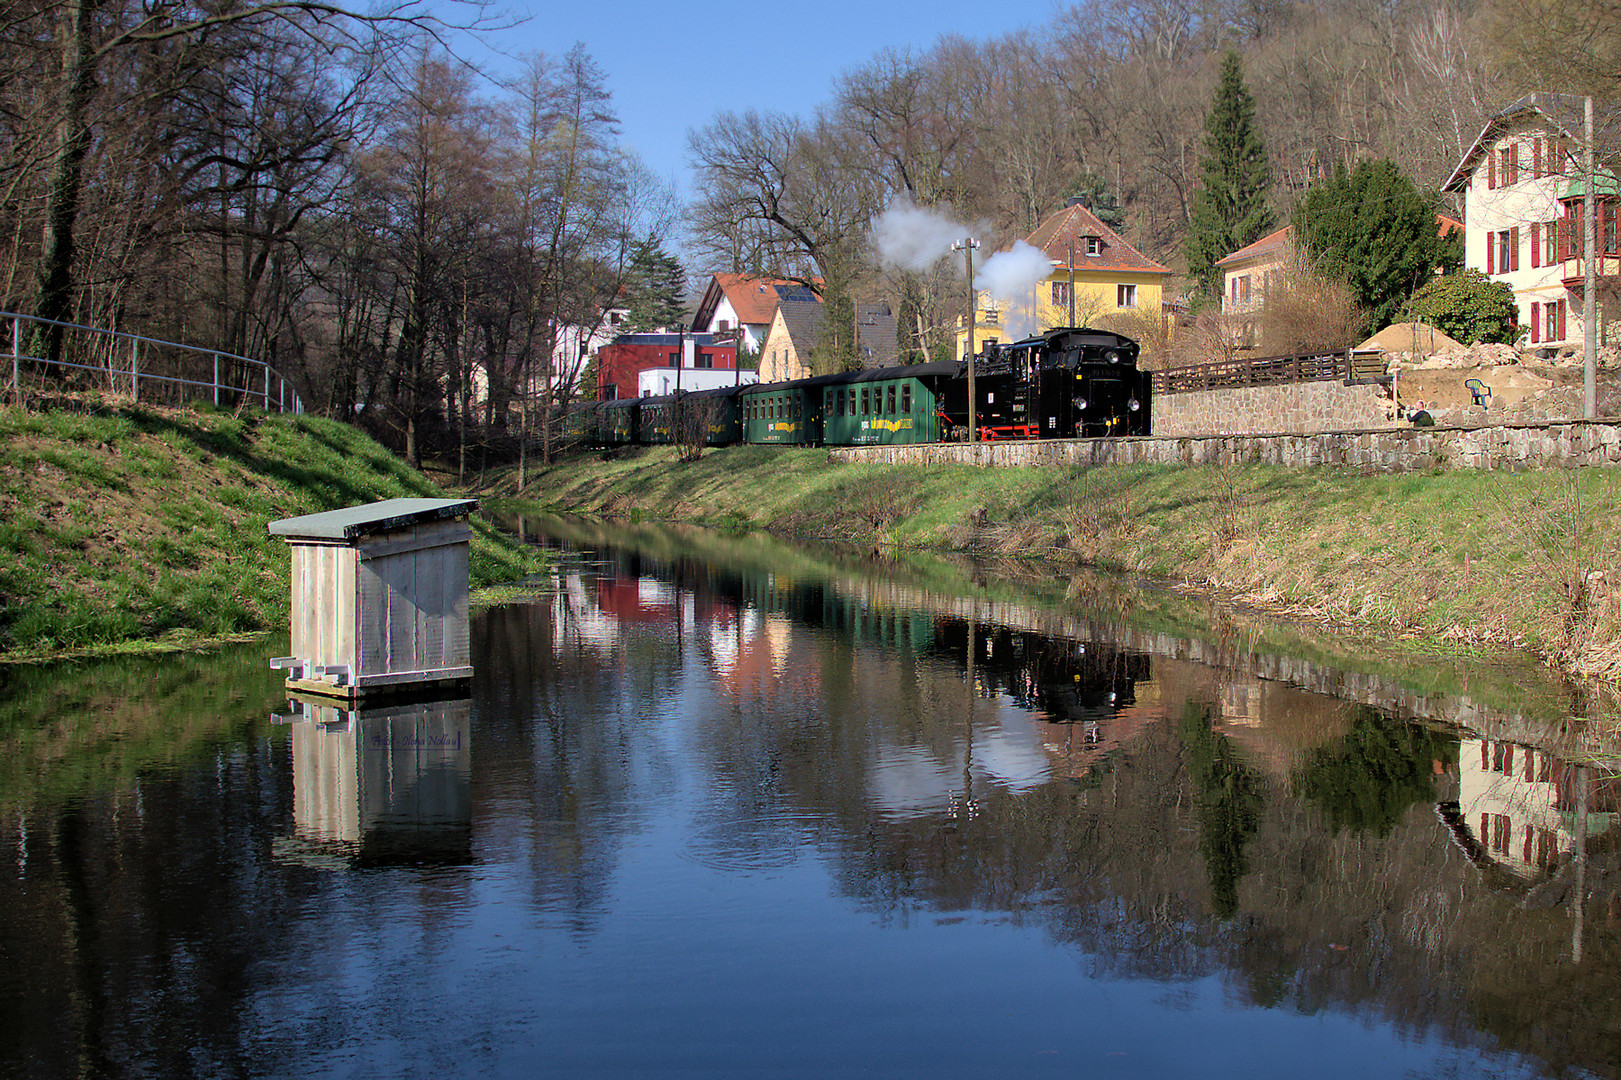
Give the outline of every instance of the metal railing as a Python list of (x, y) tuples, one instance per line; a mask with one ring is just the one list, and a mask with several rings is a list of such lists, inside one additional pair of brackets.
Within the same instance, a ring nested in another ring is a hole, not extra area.
[[(48, 367), (88, 372), (111, 393), (126, 393), (138, 403), (145, 388), (148, 403), (181, 405), (187, 402), (187, 388), (208, 393), (217, 407), (224, 399), (258, 401), (266, 411), (303, 413), (303, 403), (292, 383), (264, 361), (212, 349), (134, 334), (0, 311), (0, 325), (10, 320), (8, 387), (14, 398), (22, 392), (25, 369), (42, 370)], [(71, 343), (65, 341), (57, 360), (31, 354), (26, 343), (40, 338), (49, 326), (78, 335)], [(235, 385), (229, 380), (235, 375), (246, 385)], [(36, 332), (24, 333), (25, 323)]]
[(1346, 350), (1341, 352), (1311, 353), (1266, 357), (1254, 357), (1168, 369), (1151, 373), (1154, 394), (1171, 394), (1214, 389), (1318, 381), (1340, 380), (1352, 385), (1389, 381), (1382, 350)]

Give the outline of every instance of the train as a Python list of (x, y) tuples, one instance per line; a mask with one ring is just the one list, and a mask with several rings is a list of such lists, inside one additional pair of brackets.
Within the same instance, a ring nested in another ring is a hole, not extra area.
[(975, 405), (970, 415), (969, 364), (957, 361), (941, 361), (650, 397), (628, 398), (578, 404), (564, 413), (561, 426), (566, 439), (606, 447), (659, 444), (849, 446), (968, 441), (972, 429), (978, 441), (1147, 435), (1152, 428), (1150, 374), (1138, 368), (1139, 343), (1118, 333), (1082, 327), (1056, 329), (1021, 341), (990, 344), (975, 355), (972, 380)]

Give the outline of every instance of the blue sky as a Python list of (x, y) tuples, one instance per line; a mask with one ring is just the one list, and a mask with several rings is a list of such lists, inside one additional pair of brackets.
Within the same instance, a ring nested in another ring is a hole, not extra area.
[(1054, 10), (1051, 0), (999, 5), (963, 0), (822, 0), (816, 3), (755, 2), (657, 3), (646, 0), (570, 0), (512, 0), (511, 10), (531, 16), (523, 26), (497, 34), (496, 45), (508, 53), (540, 51), (560, 56), (579, 40), (605, 72), (621, 122), (623, 143), (638, 152), (658, 177), (674, 177), (683, 193), (689, 186), (685, 152), (687, 130), (703, 126), (720, 110), (775, 110), (804, 114), (829, 99), (834, 79), (841, 71), (864, 62), (884, 47), (927, 49), (944, 33), (981, 41), (1019, 28), (1045, 25)]

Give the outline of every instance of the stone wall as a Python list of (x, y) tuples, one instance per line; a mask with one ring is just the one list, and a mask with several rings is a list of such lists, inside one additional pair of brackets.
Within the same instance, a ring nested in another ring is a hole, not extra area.
[(1373, 430), (1257, 435), (1154, 436), (1101, 439), (1014, 441), (975, 444), (928, 444), (831, 449), (829, 455), (833, 461), (975, 465), (986, 467), (1051, 466), (1141, 463), (1184, 465), (1240, 463), (1297, 466), (1338, 465), (1374, 471), (1413, 471), (1444, 467), (1486, 469), (1612, 465), (1621, 462), (1621, 420), (1608, 420), (1480, 427), (1393, 428)]
[(1346, 385), (1338, 380), (1231, 388), (1156, 395), (1152, 401), (1154, 435), (1175, 437), (1221, 432), (1283, 432), (1304, 433), (1355, 430), (1391, 426), (1399, 422), (1389, 388), (1379, 385)]

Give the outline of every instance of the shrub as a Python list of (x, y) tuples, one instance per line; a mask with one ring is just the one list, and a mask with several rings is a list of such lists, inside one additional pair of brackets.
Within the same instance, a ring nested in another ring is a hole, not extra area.
[(1436, 277), (1416, 291), (1406, 305), (1406, 313), (1411, 319), (1426, 321), (1463, 344), (1488, 343), (1512, 343), (1517, 335), (1515, 323), (1517, 308), (1511, 287), (1505, 282), (1491, 280), (1478, 269), (1466, 269), (1458, 273)]

